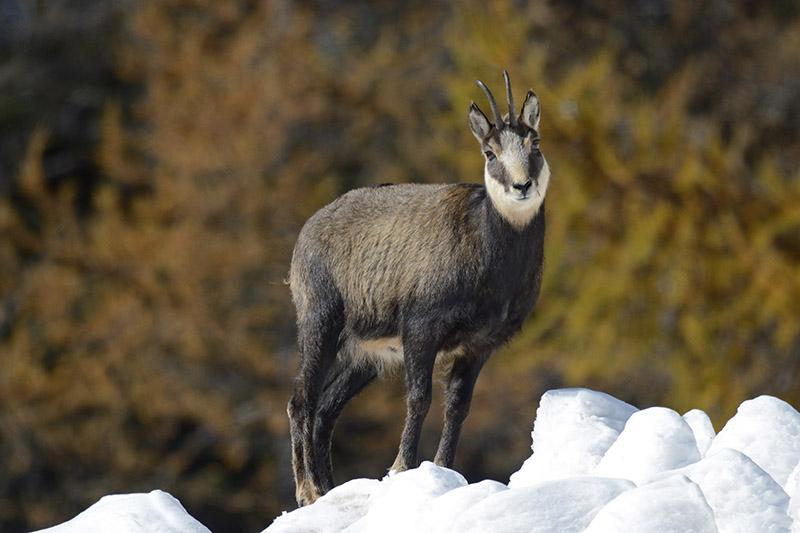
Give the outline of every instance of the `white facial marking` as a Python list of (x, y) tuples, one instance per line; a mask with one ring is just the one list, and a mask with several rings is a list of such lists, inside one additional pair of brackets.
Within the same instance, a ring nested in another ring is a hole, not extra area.
[(501, 144), (503, 148), (498, 158), (509, 174), (514, 184), (524, 184), (528, 179), (528, 159), (526, 151), (523, 145), (523, 140), (517, 135), (508, 131), (501, 132)]
[[(536, 215), (545, 197), (549, 183), (550, 171), (548, 163), (545, 159), (537, 180), (535, 179), (527, 198), (523, 200), (519, 199), (519, 193), (511, 187), (508, 191), (485, 170), (485, 185), (489, 196), (495, 208), (505, 220), (518, 229), (524, 228)], [(527, 179), (527, 175), (518, 182), (523, 182)], [(517, 177), (513, 176), (516, 183)]]

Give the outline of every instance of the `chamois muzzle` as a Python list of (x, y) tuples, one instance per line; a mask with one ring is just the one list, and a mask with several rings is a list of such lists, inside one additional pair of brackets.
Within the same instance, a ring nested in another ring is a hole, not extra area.
[(530, 189), (532, 185), (532, 182), (529, 178), (527, 181), (521, 184), (517, 183), (513, 184), (513, 188), (518, 191), (524, 196), (527, 195), (527, 194)]

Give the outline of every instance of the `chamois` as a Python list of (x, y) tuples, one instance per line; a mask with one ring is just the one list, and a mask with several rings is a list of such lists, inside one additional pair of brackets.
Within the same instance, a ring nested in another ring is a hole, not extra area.
[(530, 89), (518, 116), (515, 111), (508, 72), (503, 71), (509, 111), (503, 118), (487, 85), (477, 80), (492, 107), (493, 124), (473, 101), (468, 109), (469, 126), (485, 157), (484, 184), (406, 184), (361, 188), (346, 193), (314, 214), (302, 228), (293, 252), (289, 280), (297, 317), (300, 368), (288, 408), (297, 504), (310, 504), (333, 486), (330, 450), (333, 426), (344, 405), (387, 367), (402, 366), (405, 370), (407, 412), (398, 455), (390, 470), (401, 471), (416, 466), (421, 426), (430, 406), (433, 366), (441, 366), (447, 372), (444, 426), (434, 463), (450, 468), (478, 374), (490, 354), (518, 331), (536, 303), (541, 285), (545, 225), (544, 200), (550, 176), (549, 167), (539, 148), (539, 99)]

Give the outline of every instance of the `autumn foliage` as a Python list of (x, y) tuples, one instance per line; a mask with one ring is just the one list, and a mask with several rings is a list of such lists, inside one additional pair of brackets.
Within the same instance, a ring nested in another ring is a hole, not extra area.
[[(294, 239), (309, 214), (349, 188), (376, 183), (481, 181), (482, 157), (465, 124), (469, 100), (483, 101), (475, 77), (499, 86), (501, 68), (509, 69), (518, 92), (533, 86), (542, 101), (542, 146), (553, 172), (547, 206), (544, 284), (538, 308), (519, 336), (490, 361), (478, 385), (455, 466), (469, 477), (503, 479), (525, 459), (537, 396), (549, 387), (582, 386), (603, 390), (641, 406), (701, 407), (721, 422), (745, 399), (766, 392), (800, 405), (800, 63), (800, 14), (793, 2), (699, 3), (551, 2), (354, 3), (265, 1), (155, 0), (121, 3), (84, 39), (108, 48), (108, 84), (92, 82), (99, 102), (69, 128), (34, 109), (21, 116), (11, 90), (0, 102), (0, 118), (17, 121), (4, 132), (1, 168), (14, 170), (0, 187), (0, 530), (40, 528), (68, 518), (106, 493), (166, 489), (214, 531), (256, 531), (293, 500), (285, 407), (295, 366), (293, 312), (285, 280)], [(404, 411), (400, 383), (389, 379), (367, 390), (345, 413), (335, 434), (334, 460), (339, 478), (382, 475), (393, 459)], [(80, 14), (81, 2), (59, 1), (49, 7), (19, 2), (33, 27)], [(6, 42), (7, 68), (27, 69), (28, 47)], [(423, 437), (423, 453), (431, 456), (438, 432), (438, 408), (434, 406)], [(84, 163), (59, 174), (56, 162), (68, 155)], [(78, 58), (84, 49), (66, 37), (63, 46)]]

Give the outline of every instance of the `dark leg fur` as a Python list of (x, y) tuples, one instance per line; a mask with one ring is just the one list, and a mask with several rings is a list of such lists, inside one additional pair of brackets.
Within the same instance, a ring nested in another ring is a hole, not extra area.
[(313, 440), (315, 414), (325, 378), (336, 357), (338, 338), (343, 326), (341, 309), (339, 312), (322, 313), (304, 317), (298, 323), (298, 342), (300, 354), (300, 370), (295, 383), (294, 392), (289, 404), (290, 427), (296, 488), (296, 496), (299, 506), (313, 503), (321, 494), (320, 488), (323, 484), (318, 471), (314, 467), (316, 461)]
[(292, 457), (292, 464), (296, 489), (296, 498), (299, 504), (301, 492), (305, 490), (306, 480), (305, 470), (303, 466), (304, 460), (301, 415), (302, 405), (300, 402), (300, 394), (296, 391), (292, 396), (287, 406), (287, 410), (290, 426), (290, 433)]
[(432, 379), (433, 366), (439, 346), (427, 339), (420, 338), (415, 332), (405, 333), (403, 343), (407, 393), (407, 411), (405, 423), (401, 439), (399, 451), (391, 470), (396, 471), (403, 471), (416, 466), (417, 458), (417, 452), (422, 426), (429, 409), (431, 401)]
[(467, 356), (456, 359), (451, 370), (447, 386), (445, 400), (444, 426), (434, 463), (440, 466), (452, 467), (462, 425), (469, 411), (470, 403), (474, 386), (485, 359)]
[(314, 455), (317, 462), (314, 467), (321, 481), (320, 489), (323, 494), (334, 486), (330, 453), (333, 430), (337, 419), (347, 402), (355, 396), (369, 384), (377, 375), (377, 370), (372, 365), (344, 366), (345, 362), (340, 364), (329, 377), (319, 402), (316, 413), (313, 442), (315, 449)]

